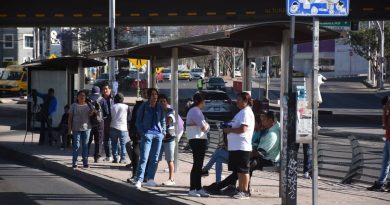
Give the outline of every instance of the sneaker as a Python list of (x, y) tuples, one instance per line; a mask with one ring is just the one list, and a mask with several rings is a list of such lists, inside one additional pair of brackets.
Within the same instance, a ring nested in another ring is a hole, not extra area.
[(113, 163), (118, 163), (117, 157), (116, 159), (115, 156), (112, 162)]
[(197, 190), (197, 193), (202, 197), (208, 197), (211, 195), (208, 193), (203, 189), (199, 189), (201, 190)]
[(127, 164), (127, 160), (125, 159), (120, 159), (119, 163), (122, 164)]
[(237, 193), (237, 194), (233, 196), (233, 198), (238, 199), (250, 199), (249, 193), (244, 192), (241, 192)]
[(188, 194), (188, 196), (199, 197), (200, 197), (200, 194), (196, 191), (198, 190), (193, 189), (195, 190), (190, 190)]
[(79, 167), (76, 165), (72, 165), (73, 170), (74, 169), (77, 169)]
[(146, 184), (145, 185), (145, 186), (152, 187), (156, 187), (157, 186), (156, 182), (152, 179), (148, 180)]
[(142, 186), (141, 181), (136, 181), (134, 185), (137, 189), (140, 189)]
[(228, 187), (223, 190), (223, 194), (230, 196), (233, 196), (238, 194), (239, 192), (236, 187), (235, 185), (229, 185)]
[(112, 157), (106, 157), (106, 158), (102, 160), (105, 162), (111, 162), (112, 161)]
[(202, 170), (201, 176), (204, 177), (210, 176), (209, 175), (209, 174), (208, 170)]
[(136, 182), (135, 177), (130, 177), (132, 178), (128, 178), (126, 181), (129, 183), (134, 185)]
[(305, 172), (303, 175), (303, 178), (307, 179), (311, 179), (310, 173), (309, 172)]
[(385, 191), (385, 189), (383, 185), (384, 184), (379, 183), (381, 182), (375, 181), (373, 185), (373, 186), (367, 188), (367, 190), (372, 191), (376, 191), (381, 192)]
[(203, 190), (207, 191), (207, 193), (214, 195), (221, 195), (222, 193), (222, 191), (218, 188), (216, 183), (214, 183), (208, 186), (203, 186)]
[(175, 181), (170, 179), (168, 180), (167, 181), (162, 183), (162, 185), (167, 186), (171, 186), (175, 185)]

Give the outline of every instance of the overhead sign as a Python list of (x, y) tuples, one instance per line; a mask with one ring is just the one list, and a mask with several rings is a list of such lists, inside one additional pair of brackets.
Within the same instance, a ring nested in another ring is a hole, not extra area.
[(349, 0), (287, 0), (287, 15), (292, 16), (321, 16), (325, 17), (327, 16), (331, 17), (338, 16), (348, 16), (349, 12)]
[(140, 69), (147, 64), (147, 60), (141, 59), (129, 59), (130, 63), (137, 69)]
[(320, 26), (323, 27), (334, 30), (343, 31), (350, 30), (351, 28), (351, 22), (347, 21), (339, 21), (337, 22), (328, 22), (320, 23)]

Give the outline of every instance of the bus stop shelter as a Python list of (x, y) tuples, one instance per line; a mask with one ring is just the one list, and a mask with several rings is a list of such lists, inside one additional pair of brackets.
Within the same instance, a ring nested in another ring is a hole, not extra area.
[[(145, 59), (150, 60), (150, 65), (147, 72), (148, 80), (148, 88), (156, 88), (156, 81), (153, 68), (157, 66), (171, 65), (171, 103), (175, 111), (175, 119), (179, 119), (178, 118), (179, 108), (178, 85), (178, 58), (186, 58), (202, 56), (209, 55), (209, 50), (190, 45), (166, 46), (162, 47), (160, 43), (153, 43), (151, 44), (141, 45), (128, 48), (118, 49), (90, 55), (87, 57), (92, 58), (108, 58), (106, 57), (124, 58)], [(176, 146), (175, 155), (175, 170), (177, 170), (178, 166), (177, 162), (178, 146)], [(178, 144), (178, 140), (176, 138), (176, 145)], [(177, 120), (175, 127), (177, 128)]]
[[(84, 73), (84, 68), (89, 67), (104, 66), (105, 63), (95, 60), (83, 57), (58, 57), (60, 58), (46, 59), (23, 64), (23, 66), (27, 68), (28, 74), (28, 93), (30, 96), (32, 89), (33, 89), (46, 94), (49, 88), (53, 88), (55, 91), (55, 95), (57, 99), (57, 109), (53, 117), (53, 125), (55, 126), (59, 124), (63, 111), (63, 107), (67, 104), (73, 103), (75, 93), (79, 90), (84, 89), (84, 82), (85, 78)], [(34, 121), (32, 109), (35, 103), (39, 105), (42, 101), (38, 100), (38, 102), (29, 101), (27, 105), (27, 125), (35, 126), (32, 124)]]

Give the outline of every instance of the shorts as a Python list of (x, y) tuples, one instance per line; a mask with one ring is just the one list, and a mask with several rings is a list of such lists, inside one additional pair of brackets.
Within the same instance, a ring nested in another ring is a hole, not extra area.
[(239, 173), (249, 173), (250, 169), (250, 156), (251, 152), (250, 151), (246, 151), (238, 150), (236, 151), (229, 151), (229, 157), (228, 166), (228, 170), (231, 171)]
[(164, 151), (165, 155), (165, 158), (167, 162), (172, 161), (174, 161), (175, 145), (175, 140), (173, 140), (169, 142), (164, 142), (163, 141), (162, 146), (160, 150), (159, 159), (160, 162), (162, 159), (162, 155)]

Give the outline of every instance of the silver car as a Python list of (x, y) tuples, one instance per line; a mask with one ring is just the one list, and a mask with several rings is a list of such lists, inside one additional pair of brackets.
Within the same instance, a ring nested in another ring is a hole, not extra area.
[(224, 91), (214, 90), (203, 90), (197, 92), (204, 94), (206, 99), (204, 109), (202, 110), (204, 114), (207, 118), (212, 119), (222, 118), (231, 119), (232, 115), (233, 105), (231, 100), (228, 95)]

